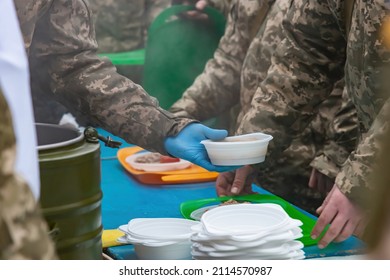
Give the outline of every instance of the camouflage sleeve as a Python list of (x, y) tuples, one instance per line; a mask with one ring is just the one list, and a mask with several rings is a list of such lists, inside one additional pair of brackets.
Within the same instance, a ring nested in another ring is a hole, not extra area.
[(162, 11), (170, 6), (171, 2), (171, 0), (146, 0), (145, 15), (146, 29), (148, 28), (153, 21)]
[(375, 165), (375, 160), (378, 155), (380, 141), (385, 137), (389, 130), (390, 110), (390, 99), (388, 99), (377, 116), (369, 131), (363, 137), (355, 151), (351, 153), (338, 176), (336, 178), (336, 183), (342, 192), (346, 194), (349, 198), (358, 203), (364, 202), (367, 194), (367, 190), (372, 189), (368, 183), (369, 178), (368, 174), (372, 174), (372, 171)]
[(209, 5), (214, 8), (218, 10), (227, 17), (228, 17), (230, 9), (230, 5), (233, 0), (207, 0), (208, 5)]
[(56, 255), (54, 245), (48, 234), (48, 228), (42, 217), (32, 193), (26, 183), (15, 175), (14, 164), (16, 157), (15, 137), (13, 131), (11, 117), (5, 100), (0, 90), (0, 159), (0, 260), (9, 259), (55, 259)]
[(251, 108), (244, 116), (236, 134), (248, 133), (258, 131), (263, 131), (274, 136), (270, 144), (270, 153), (277, 158), (291, 143), (310, 122), (318, 111), (318, 107), (331, 93), (335, 84), (343, 75), (343, 68), (345, 60), (345, 39), (326, 1), (297, 0), (292, 2), (291, 6), (286, 15), (283, 25), (286, 37), (277, 48), (272, 58), (272, 64), (265, 80), (261, 83), (252, 100)]
[(103, 53), (120, 52), (129, 51), (142, 48), (144, 45), (144, 0), (133, 0), (130, 4), (128, 0), (89, 0), (88, 2), (95, 25), (96, 38), (99, 46), (99, 52)]
[(389, 130), (390, 108), (389, 90), (390, 86), (389, 76), (390, 72), (390, 52), (380, 32), (385, 32), (386, 17), (389, 12), (390, 2), (381, 0), (368, 3), (364, 1), (356, 1), (355, 7), (351, 23), (351, 29), (349, 35), (346, 66), (346, 79), (348, 91), (357, 109), (361, 134), (357, 148), (351, 153), (341, 172), (336, 178), (336, 183), (340, 189), (344, 193), (352, 200), (359, 204), (364, 204), (365, 200), (371, 189), (375, 187), (370, 183), (372, 171), (377, 163), (376, 159), (380, 152), (379, 147), (385, 133)]
[(225, 32), (214, 55), (213, 59), (209, 60), (202, 74), (198, 76), (193, 85), (186, 90), (181, 99), (174, 103), (170, 109), (175, 115), (190, 117), (202, 121), (206, 120), (219, 115), (223, 112), (239, 102), (240, 88), (240, 73), (243, 62), (250, 43), (249, 35), (250, 21), (245, 11), (245, 3), (240, 3), (233, 1), (231, 14), (229, 15)]
[[(323, 148), (311, 163), (311, 167), (312, 167), (331, 178), (335, 178), (340, 171), (341, 167), (348, 158), (349, 154), (353, 151), (357, 143), (358, 124), (357, 119), (356, 109), (349, 97), (345, 85), (344, 79), (336, 85), (330, 97), (327, 101), (335, 101), (338, 103), (331, 102), (332, 108), (329, 108), (328, 112), (323, 112), (329, 117), (334, 117), (332, 120), (322, 122), (327, 125), (324, 127), (326, 137), (325, 144)], [(335, 113), (329, 111), (336, 109)]]
[(166, 153), (163, 142), (166, 137), (175, 135), (185, 126), (193, 120), (175, 117), (170, 113), (160, 108), (156, 99), (150, 96), (138, 85), (118, 74), (114, 66), (106, 59), (100, 59), (96, 54), (97, 45), (94, 36), (94, 32), (89, 10), (84, 1), (80, 0), (58, 0), (52, 2), (51, 6), (37, 23), (34, 38), (36, 42), (34, 52), (39, 59), (31, 59), (31, 68), (44, 72), (47, 68), (47, 77), (41, 77), (36, 79), (50, 79), (51, 83), (51, 90), (59, 100), (78, 115), (79, 113), (90, 118), (92, 122), (133, 144), (139, 145), (146, 149)]

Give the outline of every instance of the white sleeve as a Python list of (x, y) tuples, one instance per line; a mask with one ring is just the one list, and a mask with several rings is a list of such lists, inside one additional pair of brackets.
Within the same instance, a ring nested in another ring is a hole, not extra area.
[(13, 1), (11, 0), (0, 0), (0, 26), (5, 27), (0, 29), (0, 83), (5, 97), (11, 110), (17, 142), (17, 149), (16, 170), (28, 183), (36, 199), (38, 199), (40, 190), (38, 157), (36, 147), (37, 146), (30, 87), (28, 62), (20, 29)]

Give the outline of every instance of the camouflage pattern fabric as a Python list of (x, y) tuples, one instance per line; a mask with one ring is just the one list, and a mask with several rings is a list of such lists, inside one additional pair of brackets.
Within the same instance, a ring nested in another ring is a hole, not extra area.
[(166, 8), (170, 6), (171, 0), (135, 0), (131, 1), (125, 0), (88, 0), (91, 8), (94, 20), (96, 23), (96, 37), (99, 48), (99, 52), (124, 52), (143, 48), (145, 44), (147, 36), (147, 29), (157, 15)]
[[(96, 37), (99, 47), (99, 52), (103, 53), (124, 52), (143, 48), (145, 43), (147, 29), (153, 19), (164, 9), (169, 6), (170, 0), (162, 0), (158, 1), (154, 0), (134, 0), (130, 2), (126, 0), (89, 0), (88, 2), (91, 9), (96, 29)], [(33, 96), (34, 112), (36, 121), (38, 122), (58, 124), (63, 115), (69, 111), (66, 107), (57, 102), (50, 94), (43, 92)], [(142, 82), (143, 70), (143, 66), (125, 65), (116, 66), (118, 73), (127, 77), (133, 81), (140, 84)], [(82, 116), (77, 116), (77, 120), (81, 125), (91, 124), (84, 120)]]
[[(390, 162), (390, 129), (387, 129), (386, 137), (381, 137), (378, 141), (380, 144), (380, 152), (377, 163), (378, 162), (370, 179), (370, 184), (374, 190), (373, 195), (367, 196), (366, 197), (367, 204), (370, 210), (370, 216), (369, 223), (363, 239), (366, 243), (370, 251), (374, 251), (375, 255), (373, 258), (388, 259), (389, 247), (385, 245), (390, 243), (388, 243), (390, 224), (390, 190), (389, 186), (390, 178), (389, 168)], [(385, 41), (390, 38), (390, 14), (383, 22), (381, 34), (384, 40), (386, 48), (390, 51), (390, 41)], [(390, 83), (389, 79), (390, 73), (390, 64), (384, 70), (382, 74), (383, 86), (383, 95), (389, 97), (390, 97)], [(389, 117), (386, 121), (390, 121)], [(390, 8), (390, 1), (389, 3), (389, 10)]]
[[(345, 80), (343, 79), (336, 83), (331, 95), (322, 103), (319, 109), (319, 113), (313, 121), (310, 127), (315, 131), (315, 135), (325, 135), (324, 146), (320, 148), (316, 158), (312, 161), (310, 165), (317, 170), (331, 178), (335, 178), (340, 171), (340, 169), (349, 155), (357, 144), (357, 134), (358, 130), (356, 110), (353, 104), (350, 100), (345, 85)], [(334, 106), (334, 104), (338, 104), (338, 106)], [(327, 103), (331, 106), (326, 106)], [(341, 97), (341, 103), (339, 103)]]
[(345, 194), (354, 201), (360, 201), (367, 188), (367, 178), (370, 173), (377, 148), (376, 139), (381, 137), (388, 126), (386, 120), (389, 109), (387, 98), (380, 95), (380, 71), (389, 61), (388, 53), (384, 49), (378, 37), (378, 30), (386, 12), (384, 1), (356, 1), (349, 36), (345, 38), (344, 21), (344, 1), (323, 1), (295, 0), (292, 4), (283, 23), (286, 37), (275, 51), (272, 65), (269, 70), (267, 78), (262, 82), (252, 101), (252, 107), (243, 118), (239, 132), (249, 132), (260, 129), (273, 134), (274, 138), (270, 148), (272, 158), (277, 158), (283, 155), (284, 150), (299, 137), (301, 132), (310, 122), (322, 101), (328, 98), (337, 79), (343, 75), (344, 63), (347, 58), (345, 71), (347, 92), (357, 110), (360, 136), (358, 147), (349, 157), (336, 179), (336, 183)]
[(356, 107), (359, 120), (360, 133), (361, 135), (359, 145), (356, 150), (352, 153), (346, 162), (341, 173), (336, 177), (336, 182), (343, 192), (355, 201), (364, 201), (368, 188), (369, 190), (368, 178), (372, 171), (373, 166), (378, 153), (380, 140), (383, 138), (389, 128), (390, 112), (390, 100), (388, 94), (382, 94), (388, 89), (389, 83), (387, 79), (382, 83), (382, 76), (386, 71), (390, 64), (390, 52), (385, 46), (380, 34), (381, 28), (389, 11), (389, 3), (385, 0), (368, 2), (362, 1), (357, 1), (354, 8), (353, 18), (350, 35), (348, 39), (348, 43), (346, 69), (346, 78), (348, 91), (352, 100)]
[(56, 255), (54, 246), (48, 234), (48, 228), (42, 217), (35, 200), (28, 186), (21, 178), (17, 177), (14, 171), (14, 167), (16, 155), (16, 145), (10, 113), (5, 99), (0, 89), (0, 130), (1, 134), (0, 141), (0, 259), (4, 260), (7, 259), (55, 259)]
[[(264, 126), (255, 119), (247, 120), (250, 128), (243, 129), (243, 118), (249, 112), (255, 111), (256, 101), (253, 96), (261, 100), (261, 93), (258, 86), (268, 77), (268, 70), (273, 63), (273, 53), (285, 38), (281, 24), (292, 1), (269, 1), (270, 8), (266, 20), (252, 39), (250, 35), (255, 16), (265, 7), (259, 5), (260, 1), (233, 1), (225, 35), (222, 39), (213, 59), (208, 62), (204, 71), (184, 94), (182, 98), (174, 104), (170, 110), (179, 116), (191, 117), (202, 121), (218, 115), (234, 106), (240, 105), (238, 118), (235, 124), (239, 126), (238, 134), (264, 130)], [(311, 170), (310, 164), (313, 159), (312, 166), (330, 177), (336, 177), (339, 169), (355, 146), (356, 136), (356, 114), (354, 107), (343, 92), (344, 86), (344, 80), (340, 72), (339, 80), (330, 85), (332, 89), (328, 99), (322, 102), (313, 113), (308, 122), (301, 126), (294, 140), (284, 143), (282, 153), (276, 157), (267, 156), (267, 161), (257, 166), (259, 173), (257, 181), (263, 187), (312, 212), (323, 201), (323, 196), (307, 187), (309, 175)], [(268, 132), (273, 133), (272, 128), (268, 128)]]
[(227, 17), (229, 17), (228, 16), (230, 9), (230, 5), (233, 0), (207, 0), (206, 2), (212, 7), (216, 8), (218, 10)]
[(162, 143), (167, 136), (174, 136), (185, 126), (194, 121), (186, 118), (178, 118), (158, 107), (157, 99), (149, 96), (139, 85), (116, 73), (115, 67), (106, 59), (101, 59), (96, 55), (97, 45), (90, 11), (83, 0), (33, 0), (27, 2), (23, 0), (14, 0), (18, 15), (30, 64), (32, 95), (42, 93), (49, 94), (64, 104), (76, 116), (80, 115), (87, 116), (91, 122), (122, 138), (128, 142), (141, 146), (149, 150), (167, 154)]

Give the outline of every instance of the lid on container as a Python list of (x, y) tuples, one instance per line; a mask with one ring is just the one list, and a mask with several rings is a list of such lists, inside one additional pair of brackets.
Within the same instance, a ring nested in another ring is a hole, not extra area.
[(58, 148), (68, 146), (76, 143), (82, 141), (84, 137), (83, 133), (79, 130), (75, 128), (53, 124), (36, 123), (36, 127), (38, 147), (37, 146), (38, 151)]

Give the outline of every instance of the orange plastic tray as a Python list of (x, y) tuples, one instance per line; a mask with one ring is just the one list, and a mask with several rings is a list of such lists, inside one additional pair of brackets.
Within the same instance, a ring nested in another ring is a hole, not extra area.
[(129, 147), (120, 149), (117, 154), (118, 159), (124, 168), (136, 179), (140, 182), (146, 184), (181, 184), (188, 183), (207, 182), (216, 180), (218, 173), (216, 172), (210, 172), (203, 168), (199, 166), (193, 164), (188, 168), (182, 170), (178, 170), (161, 172), (148, 172), (135, 169), (126, 162), (127, 157), (143, 150), (142, 148), (138, 147)]

